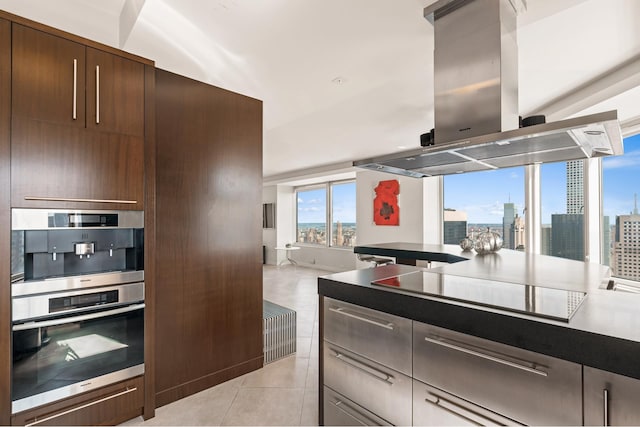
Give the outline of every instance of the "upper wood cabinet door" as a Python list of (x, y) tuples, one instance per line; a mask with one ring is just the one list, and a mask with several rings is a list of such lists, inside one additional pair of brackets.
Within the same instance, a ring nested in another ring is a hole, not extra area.
[(71, 41), (14, 23), (12, 33), (12, 114), (39, 120), (85, 127), (85, 46)]
[(86, 73), (87, 89), (86, 95), (87, 105), (87, 128), (122, 134), (144, 136), (144, 65), (140, 63), (115, 55), (95, 49), (87, 47)]

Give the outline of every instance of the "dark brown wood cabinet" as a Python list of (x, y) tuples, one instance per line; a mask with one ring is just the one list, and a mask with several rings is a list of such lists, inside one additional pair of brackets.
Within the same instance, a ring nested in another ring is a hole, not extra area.
[(13, 415), (11, 421), (11, 425), (65, 425), (72, 426), (95, 425), (114, 425), (118, 424), (142, 414), (144, 390), (144, 377), (137, 377), (67, 399)]
[(87, 47), (86, 52), (87, 87), (86, 94), (87, 128), (107, 132), (112, 132), (123, 135), (143, 136), (145, 131), (144, 112), (144, 65), (140, 63), (96, 49)]
[(263, 362), (262, 341), (262, 255), (261, 251), (262, 215), (262, 102), (158, 69), (156, 75), (156, 128), (157, 156), (156, 191), (156, 307), (155, 384), (158, 407), (261, 367)]
[(37, 120), (129, 135), (144, 136), (144, 64), (70, 40), (19, 24), (14, 23), (12, 33), (12, 115)]
[(12, 36), (12, 207), (97, 208), (143, 210), (144, 202), (145, 72), (143, 63), (13, 22)]
[(11, 377), (11, 307), (10, 272), (10, 188), (10, 130), (11, 98), (5, 95), (11, 92), (11, 25), (10, 21), (0, 18), (0, 240), (1, 244), (0, 249), (0, 295), (0, 425), (6, 425), (10, 424), (11, 404), (11, 395), (9, 378)]
[(85, 45), (15, 23), (13, 23), (12, 34), (12, 115), (78, 127), (85, 127)]

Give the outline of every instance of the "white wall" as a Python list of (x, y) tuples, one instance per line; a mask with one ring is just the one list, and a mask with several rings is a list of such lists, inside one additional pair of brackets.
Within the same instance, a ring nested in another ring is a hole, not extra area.
[[(420, 179), (404, 177), (371, 171), (360, 171), (356, 173), (357, 238), (356, 245), (393, 242), (426, 243), (440, 243), (442, 238), (442, 210), (441, 177)], [(286, 260), (286, 251), (275, 251), (275, 246), (282, 247), (289, 242), (302, 249), (290, 252), (290, 256), (301, 265), (329, 271), (344, 271), (371, 266), (370, 264), (360, 262), (350, 249), (333, 248), (300, 244), (296, 242), (296, 204), (294, 186), (278, 184), (264, 187), (263, 196), (263, 203), (276, 203), (276, 230), (263, 230), (263, 242), (267, 247), (267, 264), (277, 264)], [(398, 179), (400, 186), (399, 202), (400, 216), (399, 226), (378, 226), (373, 223), (373, 202), (375, 195), (374, 189), (381, 180)]]

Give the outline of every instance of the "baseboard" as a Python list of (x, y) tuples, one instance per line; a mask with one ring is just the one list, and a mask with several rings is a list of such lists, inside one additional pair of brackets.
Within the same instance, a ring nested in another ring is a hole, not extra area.
[(261, 368), (263, 365), (264, 356), (261, 356), (242, 363), (204, 376), (165, 390), (160, 391), (156, 393), (156, 408), (170, 403), (201, 391), (237, 377)]

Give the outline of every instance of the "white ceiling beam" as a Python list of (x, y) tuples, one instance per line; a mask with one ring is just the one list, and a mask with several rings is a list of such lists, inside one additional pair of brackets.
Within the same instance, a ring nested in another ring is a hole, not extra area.
[(622, 136), (626, 138), (633, 135), (640, 134), (640, 116), (639, 116), (625, 120), (620, 123), (621, 126)]
[(120, 14), (119, 23), (119, 47), (123, 49), (140, 15), (140, 13), (145, 3), (145, 0), (125, 0)]
[(621, 94), (636, 87), (640, 86), (640, 54), (604, 73), (584, 84), (556, 98), (525, 115), (522, 117), (541, 114), (545, 115), (547, 122), (565, 119), (599, 103)]

